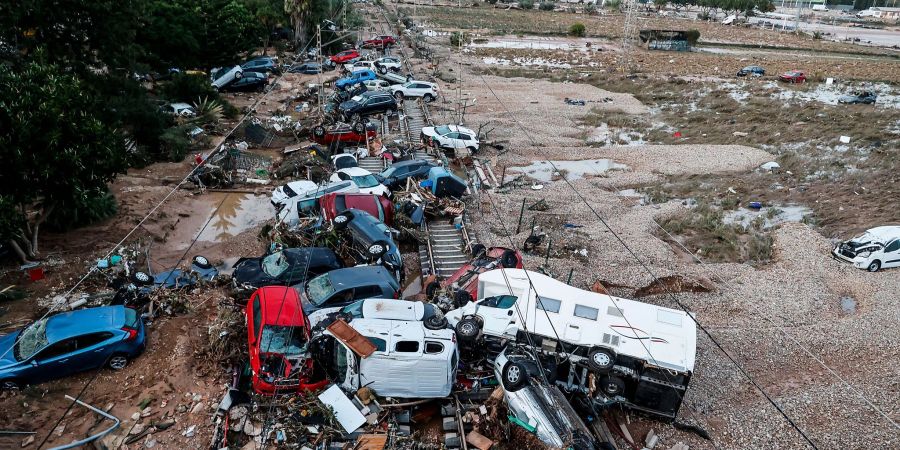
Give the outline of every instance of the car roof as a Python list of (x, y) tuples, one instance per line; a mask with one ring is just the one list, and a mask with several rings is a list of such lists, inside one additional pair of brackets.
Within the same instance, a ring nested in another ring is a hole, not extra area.
[(412, 165), (431, 164), (431, 162), (427, 160), (421, 159), (415, 159), (411, 160), (401, 161), (391, 165), (390, 167), (402, 167)]
[(420, 301), (412, 301), (393, 299), (370, 298), (362, 300), (362, 318), (367, 319), (382, 319), (393, 320), (416, 321), (422, 320), (425, 313), (425, 304)]
[(46, 331), (48, 343), (52, 343), (84, 334), (120, 328), (125, 325), (125, 306), (117, 305), (77, 310), (58, 314), (50, 317), (47, 322)]
[[(436, 339), (452, 341), (454, 337), (454, 331), (449, 329), (431, 330), (426, 328), (423, 322), (417, 321), (376, 319), (362, 318), (353, 320), (350, 324), (356, 331), (365, 336), (378, 337), (381, 335), (390, 335), (393, 337), (389, 341), (409, 340), (421, 342), (425, 339)], [(393, 300), (396, 302), (402, 300)]]
[(365, 169), (358, 167), (349, 167), (338, 170), (338, 172), (344, 173), (351, 176), (360, 176), (371, 175), (372, 173)]
[[(475, 135), (474, 131), (468, 128), (457, 125), (447, 124), (449, 125), (444, 125), (454, 132), (461, 132), (469, 134)], [(435, 130), (440, 127), (441, 126), (434, 126)]]
[(295, 289), (285, 286), (268, 286), (258, 289), (252, 296), (257, 296), (260, 301), (260, 309), (262, 313), (262, 320), (264, 324), (284, 326), (296, 326), (305, 324), (305, 318), (298, 293)]
[(366, 91), (360, 94), (360, 95), (368, 98), (371, 97), (376, 97), (385, 96), (393, 98), (392, 94), (388, 92), (382, 91)]
[(305, 260), (309, 259), (308, 264), (312, 266), (331, 264), (339, 264), (339, 259), (336, 254), (331, 248), (323, 247), (300, 247), (298, 248), (291, 248), (282, 250), (284, 253), (294, 258)]
[(900, 226), (880, 226), (867, 230), (866, 233), (870, 234), (885, 243), (895, 238), (900, 238)]
[(380, 265), (374, 265), (370, 266), (359, 266), (333, 270), (328, 272), (329, 278), (336, 292), (347, 287), (365, 286), (376, 284), (389, 284), (393, 287), (398, 288), (397, 283), (393, 276), (387, 269)]

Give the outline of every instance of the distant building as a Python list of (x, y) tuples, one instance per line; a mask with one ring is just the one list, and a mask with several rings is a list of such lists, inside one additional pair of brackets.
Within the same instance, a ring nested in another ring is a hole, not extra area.
[(896, 21), (900, 20), (900, 8), (896, 7), (872, 7), (857, 14), (858, 17), (869, 17), (882, 20), (883, 21)]

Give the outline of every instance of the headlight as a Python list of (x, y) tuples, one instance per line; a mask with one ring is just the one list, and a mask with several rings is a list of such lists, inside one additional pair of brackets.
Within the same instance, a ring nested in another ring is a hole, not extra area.
[(867, 258), (871, 256), (871, 251), (866, 250), (861, 252), (856, 255), (858, 257)]

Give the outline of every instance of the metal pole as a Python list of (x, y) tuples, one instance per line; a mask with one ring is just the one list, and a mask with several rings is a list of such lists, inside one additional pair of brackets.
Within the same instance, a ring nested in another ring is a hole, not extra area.
[(63, 450), (78, 447), (94, 441), (108, 434), (118, 428), (120, 424), (120, 422), (118, 418), (100, 409), (85, 403), (68, 395), (65, 395), (66, 398), (73, 401), (78, 404), (85, 407), (98, 414), (115, 422), (114, 424), (106, 430), (81, 440), (75, 441), (65, 445), (52, 448), (51, 450)]
[(548, 236), (548, 243), (547, 252), (545, 256), (545, 261), (543, 266), (548, 267), (549, 260), (550, 254), (552, 247), (552, 236)]
[(571, 282), (573, 274), (574, 268), (570, 268), (570, 271), (567, 280), (566, 284), (567, 284), (571, 285)]
[(518, 221), (516, 232), (517, 235), (521, 232), (521, 228), (522, 222), (525, 206), (526, 198), (523, 198)]

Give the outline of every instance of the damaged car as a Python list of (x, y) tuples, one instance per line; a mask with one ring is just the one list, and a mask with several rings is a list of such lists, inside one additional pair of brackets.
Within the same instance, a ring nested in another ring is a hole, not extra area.
[(323, 373), (317, 369), (309, 351), (310, 329), (308, 321), (301, 307), (299, 296), (295, 290), (289, 287), (277, 286), (268, 286), (259, 289), (252, 294), (245, 310), (247, 324), (250, 365), (252, 373), (252, 386), (255, 393), (267, 395), (294, 393), (302, 391), (318, 390), (326, 386), (328, 382)]
[(523, 269), (523, 257), (517, 250), (501, 247), (494, 247), (486, 248), (480, 244), (475, 244), (472, 248), (473, 259), (461, 267), (449, 277), (443, 280), (430, 282), (426, 287), (425, 291), (428, 298), (437, 303), (445, 310), (461, 307), (478, 297), (478, 278), (480, 274), (501, 267)]
[(260, 257), (252, 258), (241, 258), (235, 263), (232, 277), (233, 289), (232, 296), (238, 299), (247, 299), (251, 293), (260, 288), (267, 286), (286, 286), (298, 284), (308, 279), (333, 270), (343, 268), (344, 264), (330, 248), (318, 247), (305, 247), (303, 248), (289, 248), (276, 251)]
[(478, 151), (480, 144), (476, 131), (457, 125), (443, 125), (432, 127), (422, 127), (420, 138), (423, 144), (437, 147), (443, 150), (468, 149), (472, 154)]
[(390, 271), (399, 282), (403, 283), (405, 277), (403, 261), (399, 248), (394, 239), (395, 234), (400, 234), (367, 212), (359, 209), (352, 208), (337, 215), (332, 221), (334, 226), (349, 249), (352, 257), (358, 264), (378, 264)]
[(351, 209), (357, 209), (365, 211), (385, 224), (390, 226), (393, 222), (394, 205), (387, 197), (372, 194), (356, 193), (333, 193), (324, 195), (320, 200), (321, 210), (321, 214), (324, 220), (331, 221), (340, 214)]
[(379, 266), (358, 266), (334, 270), (311, 279), (307, 282), (293, 286), (300, 294), (303, 308), (307, 316), (320, 309), (346, 306), (358, 300), (368, 298), (399, 298), (400, 286), (394, 276), (383, 267)]
[(337, 319), (341, 319), (349, 323), (356, 319), (372, 319), (418, 321), (423, 322), (426, 328), (434, 330), (447, 328), (448, 323), (442, 312), (433, 304), (424, 302), (393, 299), (370, 298), (357, 301), (342, 308), (329, 308), (316, 311), (309, 316), (309, 321), (313, 327), (320, 323), (327, 325)]
[(330, 146), (340, 144), (358, 144), (373, 140), (377, 137), (377, 128), (374, 123), (366, 122), (358, 122), (351, 125), (344, 123), (337, 123), (331, 126), (322, 125), (318, 125), (312, 128), (311, 132), (312, 140), (317, 144)]
[(871, 272), (876, 272), (884, 268), (900, 267), (900, 226), (882, 226), (869, 229), (861, 235), (839, 243), (832, 250), (833, 257), (839, 260), (851, 263), (856, 267)]

